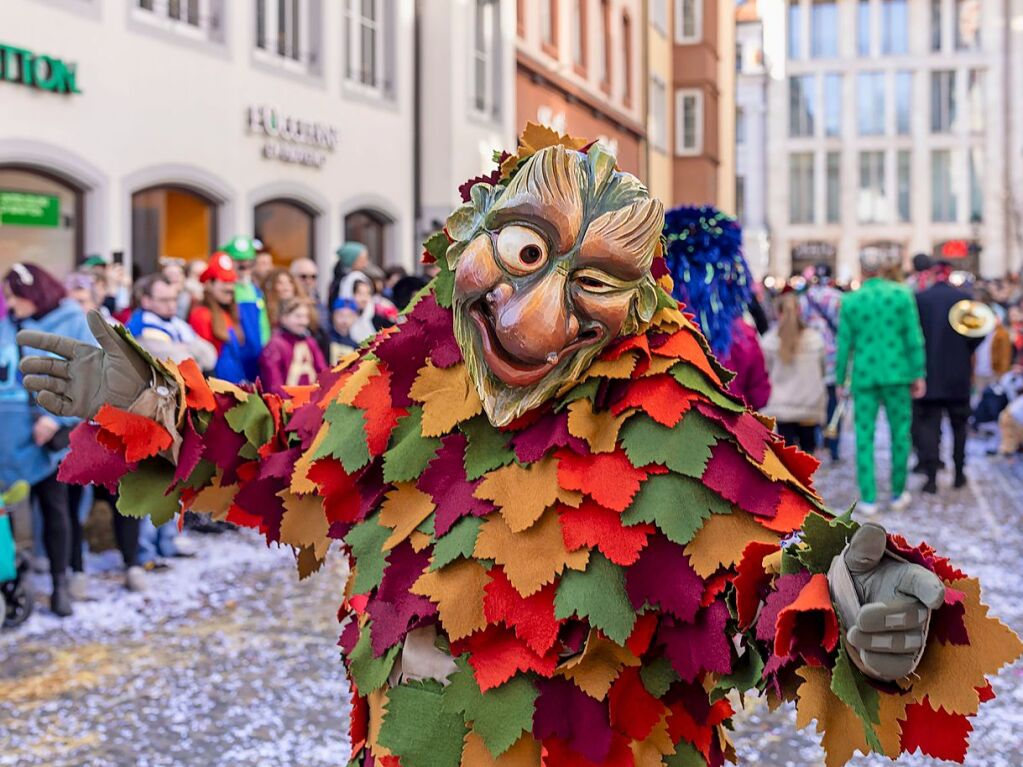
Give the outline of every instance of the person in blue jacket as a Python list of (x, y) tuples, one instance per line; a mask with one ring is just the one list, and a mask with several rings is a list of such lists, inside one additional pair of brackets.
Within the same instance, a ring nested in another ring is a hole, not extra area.
[(77, 303), (67, 297), (62, 284), (46, 270), (32, 263), (15, 263), (3, 277), (2, 284), (6, 308), (0, 316), (0, 421), (3, 425), (3, 437), (0, 441), (0, 485), (7, 486), (21, 478), (29, 482), (34, 502), (38, 503), (43, 518), (43, 540), (49, 560), (53, 584), (51, 611), (64, 618), (72, 613), (67, 573), (72, 550), (71, 515), (68, 487), (57, 480), (58, 464), (67, 452), (69, 430), (77, 423), (77, 419), (53, 416), (38, 406), (23, 385), (18, 366), (21, 356), (42, 353), (37, 349), (19, 348), (14, 337), (19, 329), (32, 329), (65, 335), (95, 346), (95, 341), (86, 321), (86, 316)]
[(242, 362), (246, 380), (255, 381), (259, 373), (259, 358), (262, 351), (269, 341), (271, 332), (263, 291), (255, 284), (253, 276), (257, 253), (263, 246), (259, 240), (239, 235), (220, 248), (220, 252), (227, 253), (232, 259), (237, 277), (234, 288), (236, 305), (244, 341), (241, 348)]

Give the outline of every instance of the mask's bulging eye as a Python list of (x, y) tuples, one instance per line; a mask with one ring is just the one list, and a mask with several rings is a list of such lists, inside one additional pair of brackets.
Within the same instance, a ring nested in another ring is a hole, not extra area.
[(547, 244), (537, 232), (529, 227), (518, 225), (510, 225), (503, 228), (498, 235), (496, 244), (498, 256), (503, 266), (514, 275), (525, 275), (537, 271), (547, 262), (548, 256)]

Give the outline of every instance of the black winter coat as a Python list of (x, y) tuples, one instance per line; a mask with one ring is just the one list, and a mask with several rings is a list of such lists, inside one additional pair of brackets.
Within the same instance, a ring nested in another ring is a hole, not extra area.
[(970, 399), (973, 364), (972, 355), (983, 339), (963, 337), (953, 329), (948, 318), (950, 308), (960, 300), (971, 298), (970, 294), (945, 282), (939, 282), (917, 294), (917, 303), (925, 342), (926, 358), (926, 394), (923, 401), (966, 401)]

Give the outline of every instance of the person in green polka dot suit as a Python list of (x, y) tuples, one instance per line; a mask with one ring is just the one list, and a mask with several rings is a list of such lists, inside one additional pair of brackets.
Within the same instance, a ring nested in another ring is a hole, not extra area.
[[(868, 248), (862, 252), (860, 261), (863, 283), (860, 289), (843, 296), (839, 317), (836, 362), (836, 382), (852, 394), (856, 436), (857, 476), (862, 500), (857, 508), (868, 515), (876, 512), (875, 457), (874, 450), (875, 427), (879, 410), (884, 407), (891, 435), (891, 480), (892, 508), (904, 509), (910, 501), (906, 486), (913, 398), (923, 396), (925, 389), (925, 362), (924, 341), (915, 301), (909, 288), (879, 276), (885, 261), (878, 249)], [(851, 386), (848, 380), (851, 366)]]

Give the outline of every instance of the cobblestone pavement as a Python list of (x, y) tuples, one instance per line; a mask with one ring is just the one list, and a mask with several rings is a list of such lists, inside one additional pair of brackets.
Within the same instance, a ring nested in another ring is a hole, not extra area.
[[(60, 622), (41, 609), (21, 630), (0, 634), (0, 767), (42, 765), (61, 767), (267, 766), (344, 767), (347, 751), (347, 715), (336, 641), (335, 611), (345, 574), (339, 561), (303, 583), (297, 582), (289, 552), (265, 548), (251, 535), (198, 537), (202, 550), (196, 559), (175, 561), (172, 570), (152, 575), (146, 595), (125, 594), (114, 574), (97, 575), (92, 585), (99, 599), (77, 605), (75, 617)], [(944, 485), (938, 497), (917, 498), (910, 511), (898, 514), (882, 510), (879, 521), (913, 540), (924, 537), (970, 573), (981, 576), (992, 611), (1018, 631), (1023, 631), (1023, 585), (1020, 578), (1023, 549), (1023, 462), (1005, 463), (987, 457), (979, 441), (972, 441), (969, 488), (955, 491)], [(771, 713), (755, 700), (736, 716), (736, 739), (741, 763), (766, 767), (817, 767), (824, 764), (816, 735), (795, 731), (791, 709)], [(999, 697), (977, 716), (969, 765), (976, 767), (1017, 767), (1023, 763), (1023, 665), (1003, 672), (994, 685)], [(822, 466), (816, 483), (832, 508), (846, 508), (856, 497), (851, 444), (845, 444), (846, 461)], [(857, 758), (856, 767), (880, 767), (885, 759)], [(911, 755), (904, 765), (936, 765), (933, 760)], [(879, 477), (886, 477), (887, 454), (882, 444)]]

